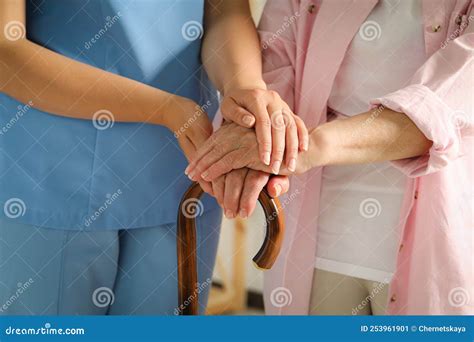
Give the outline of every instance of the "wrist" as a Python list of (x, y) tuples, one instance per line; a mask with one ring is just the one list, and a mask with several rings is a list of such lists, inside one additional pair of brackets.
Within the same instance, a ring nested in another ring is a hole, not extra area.
[(155, 124), (164, 126), (171, 130), (175, 129), (174, 128), (174, 121), (176, 121), (177, 117), (176, 113), (179, 113), (181, 108), (185, 106), (184, 102), (189, 99), (173, 94), (169, 93), (165, 93), (154, 99), (155, 105), (156, 110), (154, 111), (153, 122)]
[(224, 95), (224, 96), (229, 93), (236, 90), (249, 89), (260, 89), (267, 90), (267, 86), (263, 79), (256, 79), (246, 78), (248, 79), (244, 79), (232, 80), (234, 81), (228, 83), (223, 87), (222, 91), (222, 95)]
[(311, 129), (309, 136), (309, 143), (308, 150), (311, 168), (324, 166), (330, 164), (330, 153), (329, 149), (330, 145), (329, 139), (324, 129), (324, 125)]
[(142, 98), (141, 104), (141, 112), (143, 116), (140, 121), (142, 122), (169, 127), (171, 115), (169, 114), (176, 112), (176, 108), (180, 100), (180, 96), (175, 95), (155, 88), (151, 88), (141, 94)]

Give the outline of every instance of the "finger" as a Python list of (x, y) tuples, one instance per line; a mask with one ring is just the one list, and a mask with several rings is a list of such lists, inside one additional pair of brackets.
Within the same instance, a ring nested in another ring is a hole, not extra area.
[(243, 161), (242, 151), (237, 150), (229, 153), (219, 160), (211, 165), (209, 168), (201, 173), (202, 178), (207, 181), (213, 181), (218, 177), (231, 171), (234, 169), (239, 169), (245, 166), (245, 164)]
[(286, 166), (290, 172), (294, 172), (296, 169), (296, 164), (299, 150), (298, 145), (298, 134), (296, 124), (293, 118), (293, 114), (285, 111), (285, 116), (287, 121), (286, 130), (286, 135), (285, 137), (286, 141), (285, 152)]
[(183, 136), (177, 140), (186, 157), (189, 160), (192, 155), (195, 154), (196, 150), (196, 149), (190, 140), (185, 136)]
[(199, 160), (195, 166), (188, 172), (188, 177), (193, 180), (198, 180), (202, 178), (202, 174), (214, 164), (223, 158), (227, 154), (234, 151), (233, 147), (226, 145), (217, 145)]
[(282, 107), (277, 107), (272, 103), (268, 108), (269, 113), (270, 113), (272, 129), (272, 151), (271, 166), (273, 174), (278, 174), (282, 163), (285, 150), (286, 123), (284, 117)]
[(208, 153), (215, 147), (217, 142), (217, 138), (219, 133), (216, 133), (208, 138), (196, 151), (193, 155), (189, 165), (188, 166), (185, 170), (185, 175), (189, 175), (196, 166), (200, 159)]
[(301, 118), (294, 114), (293, 113), (293, 118), (294, 118), (298, 133), (299, 147), (300, 151), (306, 151), (308, 150), (309, 140), (309, 134), (306, 126), (304, 122)]
[(200, 107), (197, 107), (195, 114), (193, 118), (195, 121), (189, 123), (189, 127), (186, 131), (186, 135), (188, 135), (193, 143), (197, 148), (201, 147), (211, 135), (213, 131), (212, 124), (208, 117), (207, 113), (203, 112)]
[(199, 182), (199, 183), (204, 192), (208, 193), (209, 195), (214, 196), (213, 190), (212, 188), (212, 184), (209, 182), (203, 181), (203, 180)]
[[(182, 140), (183, 140), (183, 150), (187, 151), (187, 153), (185, 152), (187, 155), (191, 155), (195, 153), (196, 149), (194, 145), (185, 135)], [(209, 195), (213, 196), (212, 184), (203, 180), (200, 180), (199, 183), (204, 192), (208, 193)]]
[(221, 207), (223, 207), (224, 201), (225, 181), (226, 175), (223, 175), (211, 183), (212, 185), (214, 195), (217, 201)]
[(193, 171), (197, 164), (201, 159), (204, 156), (208, 153), (214, 148), (215, 144), (215, 140), (214, 136), (211, 136), (200, 148), (196, 150), (194, 154), (192, 156), (189, 164), (185, 170), (185, 174), (188, 175)]
[(255, 116), (256, 120), (255, 127), (257, 138), (260, 160), (266, 165), (270, 165), (272, 148), (272, 134), (270, 117), (268, 113), (266, 103), (264, 99), (261, 98), (251, 104), (249, 108)]
[(260, 171), (250, 170), (247, 175), (242, 192), (240, 200), (240, 211), (244, 213), (240, 215), (244, 214), (250, 216), (253, 212), (256, 206), (257, 201), (260, 193), (265, 186), (269, 178), (269, 174)]
[(272, 176), (269, 180), (266, 187), (269, 194), (272, 198), (278, 197), (279, 196), (285, 193), (289, 190), (289, 178), (286, 176)]
[(221, 111), (224, 118), (230, 121), (232, 121), (239, 125), (249, 128), (253, 127), (255, 123), (255, 118), (252, 113), (247, 110), (235, 102), (235, 100), (230, 97), (226, 97), (223, 101), (221, 107)]
[(234, 170), (226, 175), (225, 181), (224, 204), (224, 213), (227, 218), (234, 218), (239, 212), (239, 206), (240, 198), (242, 190), (248, 170), (246, 167), (242, 169)]

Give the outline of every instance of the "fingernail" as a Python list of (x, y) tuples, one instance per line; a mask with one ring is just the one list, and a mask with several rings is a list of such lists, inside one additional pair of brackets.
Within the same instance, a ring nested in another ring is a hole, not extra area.
[(188, 173), (188, 177), (190, 180), (194, 180), (193, 179), (195, 175), (195, 171), (191, 172), (189, 175)]
[(281, 186), (278, 184), (274, 186), (277, 198), (279, 196), (282, 190)]
[(253, 117), (249, 115), (244, 115), (243, 119), (242, 117), (242, 122), (247, 126), (251, 126), (253, 123)]
[(188, 174), (190, 168), (190, 165), (188, 165), (184, 171), (185, 175), (189, 175)]
[(239, 212), (239, 216), (242, 218), (247, 218), (248, 215), (246, 210), (245, 209), (241, 209)]
[(288, 167), (289, 171), (294, 172), (296, 168), (296, 160), (297, 159), (294, 158), (290, 159)]
[(201, 174), (201, 178), (205, 179), (203, 180), (209, 181), (208, 176), (209, 178), (209, 172), (207, 171)]
[(263, 161), (265, 165), (270, 165), (270, 154), (269, 152), (265, 152), (263, 155)]
[(280, 161), (275, 161), (272, 166), (272, 172), (276, 174), (278, 174), (280, 169), (281, 163)]
[(303, 145), (303, 149), (304, 151), (308, 151), (309, 146), (307, 145), (309, 144), (308, 141), (305, 141)]
[(226, 218), (230, 219), (234, 218), (234, 215), (232, 211), (228, 209), (225, 211), (225, 214)]

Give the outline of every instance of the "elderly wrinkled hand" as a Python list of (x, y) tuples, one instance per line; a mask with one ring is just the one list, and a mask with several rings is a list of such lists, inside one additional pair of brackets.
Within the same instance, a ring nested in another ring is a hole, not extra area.
[[(239, 144), (245, 142), (241, 147), (247, 146), (248, 147), (253, 146), (252, 150), (255, 152), (255, 131), (252, 129), (244, 128), (232, 123), (226, 123), (207, 140), (198, 150), (191, 160), (186, 172), (191, 180), (198, 181), (206, 192), (214, 196), (223, 209), (227, 218), (233, 218), (238, 215), (243, 218), (250, 216), (254, 211), (259, 194), (265, 187), (271, 197), (276, 197), (288, 191), (289, 187), (289, 181), (288, 177), (271, 175), (271, 172), (251, 169), (245, 166), (239, 167), (227, 168), (222, 172), (218, 170), (219, 176), (208, 178), (209, 177), (202, 178), (200, 170), (206, 167), (208, 161), (214, 161), (218, 162), (218, 158), (226, 151), (230, 151), (235, 143)], [(254, 156), (254, 163), (248, 163), (249, 166), (263, 165), (264, 169), (269, 167), (260, 162), (257, 151)], [(217, 146), (225, 146), (229, 149), (222, 149), (212, 150)], [(235, 167), (239, 163), (233, 163)]]
[[(230, 123), (223, 126), (210, 137), (198, 150), (196, 154), (191, 161), (185, 172), (189, 178), (196, 181), (201, 180), (212, 181), (221, 176), (233, 170), (246, 167), (254, 170), (261, 171), (272, 174), (274, 170), (269, 166), (264, 164), (259, 158), (257, 138), (254, 130), (239, 126), (233, 123)], [(302, 173), (306, 171), (305, 163), (307, 152), (301, 152), (300, 157), (295, 169), (295, 173)], [(281, 167), (279, 175), (289, 175), (293, 173), (286, 167)]]
[(254, 210), (260, 193), (265, 187), (271, 197), (276, 197), (288, 191), (289, 187), (289, 181), (288, 177), (282, 176), (271, 176), (270, 174), (245, 168), (241, 168), (230, 172), (217, 178), (215, 181), (211, 182), (213, 195), (215, 196), (220, 206), (224, 209), (224, 213), (226, 217), (232, 219), (238, 215), (243, 218), (250, 216)]
[(296, 171), (300, 151), (307, 151), (309, 139), (307, 130), (302, 120), (292, 113), (291, 109), (274, 91), (263, 89), (237, 89), (226, 92), (221, 107), (222, 115), (226, 120), (221, 128), (202, 145), (191, 159), (190, 164), (185, 172), (191, 180), (200, 182), (205, 191), (216, 197), (217, 201), (223, 207), (226, 217), (231, 218), (237, 216), (246, 217), (254, 211), (259, 195), (265, 185), (271, 197), (276, 197), (288, 191), (289, 187), (289, 180), (286, 174)]
[(197, 151), (195, 155), (191, 158), (190, 163), (185, 172), (191, 180), (198, 181), (202, 179), (208, 181), (212, 181), (221, 176), (233, 170), (247, 167), (258, 171), (262, 171), (272, 173), (271, 167), (263, 163), (259, 158), (258, 145), (255, 131), (253, 129), (242, 127), (234, 123), (227, 123), (214, 133)]

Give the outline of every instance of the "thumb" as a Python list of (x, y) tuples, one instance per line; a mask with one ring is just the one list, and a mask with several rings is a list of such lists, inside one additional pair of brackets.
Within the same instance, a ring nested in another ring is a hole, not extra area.
[(289, 190), (289, 178), (286, 176), (272, 176), (269, 180), (267, 184), (267, 190), (271, 197), (275, 198), (285, 193)]
[(223, 101), (221, 107), (221, 111), (223, 116), (226, 120), (231, 121), (241, 126), (249, 128), (253, 127), (255, 124), (255, 119), (254, 115), (244, 108), (238, 104), (230, 97), (226, 97)]
[(191, 141), (190, 141), (188, 137), (184, 135), (178, 139), (178, 142), (182, 150), (188, 161), (190, 161), (193, 156), (196, 152), (196, 149)]
[(205, 141), (212, 135), (213, 129), (212, 125), (206, 114), (201, 115), (195, 122), (191, 124), (188, 134), (189, 138), (194, 145), (195, 148), (197, 149), (204, 144)]

